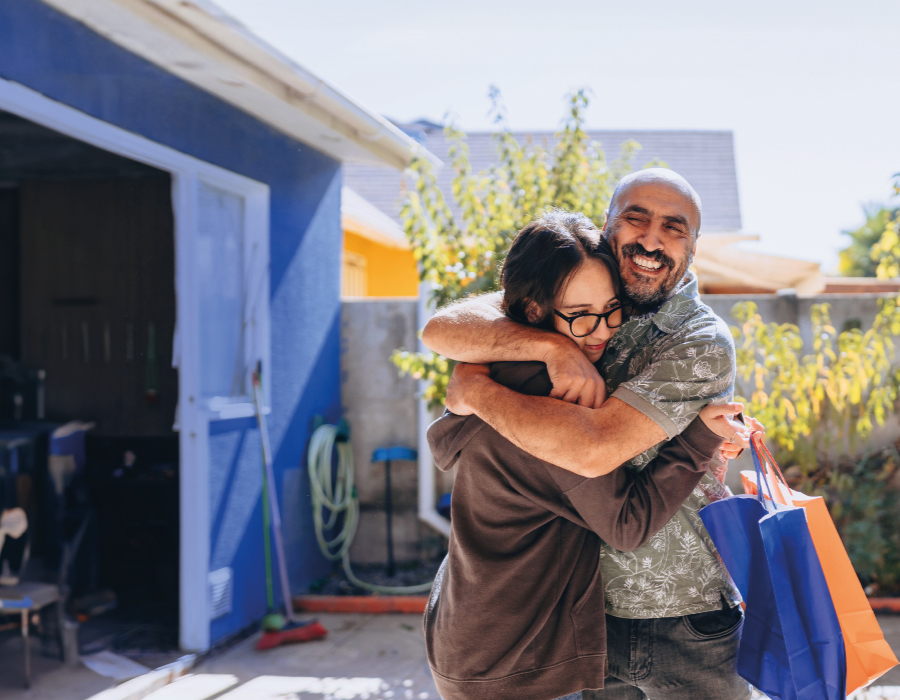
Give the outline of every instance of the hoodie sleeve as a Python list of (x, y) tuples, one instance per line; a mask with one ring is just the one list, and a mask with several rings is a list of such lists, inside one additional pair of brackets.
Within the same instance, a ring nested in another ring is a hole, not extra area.
[[(445, 410), (444, 414), (429, 426), (427, 436), (436, 467), (442, 471), (448, 471), (455, 465), (463, 448), (487, 425), (478, 416), (459, 416)], [(538, 396), (548, 396), (552, 388), (545, 364), (541, 362), (499, 362), (490, 365), (491, 377), (499, 383), (523, 394)]]
[(580, 483), (572, 485), (572, 474), (551, 465), (551, 472), (573, 508), (592, 531), (613, 547), (622, 551), (631, 551), (646, 543), (651, 537), (664, 527), (699, 483), (723, 440), (711, 431), (697, 418), (681, 433), (665, 444), (655, 459), (640, 472), (621, 467), (606, 475), (590, 479), (579, 477)]

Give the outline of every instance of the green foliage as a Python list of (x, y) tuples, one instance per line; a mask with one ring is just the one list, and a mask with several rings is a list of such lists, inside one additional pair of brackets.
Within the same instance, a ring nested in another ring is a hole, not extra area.
[(732, 314), (742, 325), (731, 329), (736, 344), (738, 373), (737, 392), (748, 413), (758, 418), (767, 428), (769, 438), (795, 462), (810, 469), (822, 453), (855, 454), (860, 441), (870, 436), (875, 424), (883, 425), (898, 397), (898, 371), (893, 367), (894, 347), (893, 336), (900, 334), (900, 307), (897, 299), (880, 300), (880, 310), (869, 330), (853, 328), (837, 333), (830, 321), (827, 303), (814, 305), (811, 310), (813, 353), (801, 356), (803, 345), (798, 327), (791, 324), (763, 323), (754, 302), (741, 302), (733, 307)]
[(873, 245), (870, 257), (876, 265), (876, 276), (880, 279), (890, 279), (900, 277), (900, 236), (898, 236), (898, 221), (894, 218), (886, 223), (880, 239)]
[[(451, 123), (444, 131), (450, 142), (450, 166), (454, 172), (450, 196), (438, 186), (433, 164), (421, 157), (414, 160), (408, 172), (411, 183), (400, 212), (404, 227), (419, 266), (421, 280), (433, 287), (433, 302), (439, 307), (470, 294), (496, 291), (500, 267), (516, 232), (547, 207), (561, 207), (582, 212), (601, 226), (616, 182), (630, 171), (630, 162), (641, 148), (634, 140), (624, 143), (619, 158), (609, 163), (600, 144), (590, 140), (583, 126), (589, 99), (582, 89), (569, 97), (567, 116), (553, 148), (529, 140), (521, 144), (510, 131), (496, 90), (491, 91), (498, 128), (496, 135), (498, 162), (486, 171), (475, 173), (471, 168), (465, 134)], [(432, 382), (426, 394), (431, 403), (442, 404), (452, 364), (434, 356), (398, 351), (392, 358), (403, 374), (419, 375)]]
[[(609, 164), (600, 145), (590, 141), (584, 129), (584, 113), (589, 100), (582, 90), (570, 96), (568, 115), (554, 148), (528, 141), (521, 144), (511, 132), (502, 116), (498, 116), (500, 129), (495, 135), (499, 161), (485, 172), (472, 172), (465, 133), (451, 124), (444, 129), (450, 144), (450, 166), (453, 170), (452, 199), (455, 209), (437, 183), (434, 166), (424, 158), (415, 159), (409, 170), (411, 184), (401, 209), (401, 219), (419, 265), (421, 280), (432, 283), (435, 303), (439, 306), (475, 292), (496, 290), (499, 268), (516, 232), (547, 207), (561, 207), (582, 212), (602, 226), (604, 213), (617, 181), (630, 171), (629, 163), (640, 148), (633, 140), (623, 144), (621, 157)], [(502, 115), (502, 108), (495, 102), (495, 113)]]
[[(851, 239), (850, 245), (839, 252), (839, 268), (842, 276), (857, 277), (878, 277), (878, 257), (881, 251), (877, 253), (872, 249), (879, 244), (887, 229), (893, 228), (896, 237), (896, 225), (900, 210), (893, 208), (881, 208), (866, 211), (866, 223), (858, 229), (843, 232)], [(900, 268), (897, 273), (887, 276), (892, 277), (900, 276)], [(895, 182), (900, 184), (900, 178)], [(886, 273), (887, 268), (881, 272)]]
[(854, 461), (847, 461), (834, 465), (826, 462), (809, 472), (798, 485), (805, 493), (824, 497), (855, 569), (864, 583), (873, 586), (873, 591), (883, 595), (900, 595), (900, 457), (894, 445)]
[(731, 328), (736, 342), (738, 374), (737, 391), (747, 413), (762, 421), (780, 462), (790, 466), (798, 481), (793, 485), (803, 492), (824, 497), (857, 572), (865, 582), (876, 584), (881, 591), (900, 592), (900, 456), (894, 447), (873, 454), (859, 454), (876, 423), (882, 426), (897, 404), (900, 373), (894, 365), (894, 336), (900, 334), (900, 298), (880, 300), (880, 310), (870, 329), (851, 328), (838, 334), (830, 321), (827, 304), (814, 305), (811, 309), (812, 353), (801, 355), (803, 347), (798, 326), (763, 322), (753, 302), (738, 303), (731, 313), (742, 325)]
[(448, 383), (456, 362), (435, 353), (416, 353), (400, 350), (396, 350), (391, 356), (391, 360), (398, 368), (401, 374), (410, 376), (418, 380), (425, 380), (427, 384), (422, 396), (431, 410), (444, 406)]

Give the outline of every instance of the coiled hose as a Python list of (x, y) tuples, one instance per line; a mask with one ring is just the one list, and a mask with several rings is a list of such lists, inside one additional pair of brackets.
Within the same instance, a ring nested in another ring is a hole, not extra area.
[[(396, 594), (422, 593), (430, 591), (432, 582), (411, 586), (382, 586), (362, 581), (355, 576), (351, 567), (349, 552), (359, 526), (359, 503), (355, 486), (355, 474), (352, 450), (349, 441), (336, 441), (337, 427), (332, 425), (322, 425), (313, 433), (308, 454), (308, 464), (316, 539), (324, 556), (333, 561), (341, 560), (346, 577), (354, 586), (377, 593)], [(340, 530), (329, 541), (324, 532), (334, 530), (342, 513), (344, 517)], [(337, 470), (332, 470), (332, 452), (337, 449)]]

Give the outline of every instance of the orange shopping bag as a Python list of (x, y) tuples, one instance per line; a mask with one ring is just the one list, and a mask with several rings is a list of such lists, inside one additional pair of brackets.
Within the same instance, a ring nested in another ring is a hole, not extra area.
[[(776, 501), (785, 504), (789, 501), (795, 506), (804, 508), (812, 540), (821, 564), (843, 635), (847, 660), (847, 694), (867, 685), (898, 664), (897, 658), (887, 643), (838, 534), (823, 498), (807, 496), (788, 487), (780, 470), (765, 445), (761, 443), (759, 453), (764, 465), (765, 475)], [(742, 471), (741, 475), (745, 493), (757, 494), (756, 471)], [(764, 488), (765, 498), (770, 497)]]

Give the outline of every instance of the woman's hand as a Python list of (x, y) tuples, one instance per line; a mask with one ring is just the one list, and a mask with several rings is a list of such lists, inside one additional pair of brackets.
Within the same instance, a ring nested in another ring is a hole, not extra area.
[(728, 403), (724, 404), (709, 404), (701, 410), (699, 417), (710, 430), (727, 441), (722, 449), (722, 455), (729, 459), (728, 455), (733, 452), (736, 456), (737, 452), (750, 446), (749, 439), (752, 429), (734, 420), (733, 416), (743, 410), (743, 405), (739, 403)]
[(760, 443), (764, 441), (765, 437), (765, 427), (756, 419), (745, 415), (745, 424), (751, 431), (754, 442)]
[(459, 362), (455, 367), (448, 385), (446, 396), (446, 406), (449, 411), (457, 415), (471, 415), (476, 412), (472, 402), (478, 390), (479, 382), (490, 378), (488, 365)]

